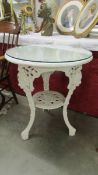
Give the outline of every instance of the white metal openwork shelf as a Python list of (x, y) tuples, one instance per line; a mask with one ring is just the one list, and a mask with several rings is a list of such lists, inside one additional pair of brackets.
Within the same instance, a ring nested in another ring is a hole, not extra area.
[(62, 106), (63, 106), (65, 99), (65, 97), (61, 94), (55, 91), (41, 91), (43, 92), (39, 92), (37, 93), (33, 96), (35, 104), (36, 107), (44, 109), (48, 109), (48, 110), (61, 107)]

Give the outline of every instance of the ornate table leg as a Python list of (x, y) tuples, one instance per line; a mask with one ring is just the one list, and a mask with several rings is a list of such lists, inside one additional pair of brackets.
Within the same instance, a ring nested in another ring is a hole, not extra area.
[(45, 90), (49, 90), (49, 81), (50, 77), (53, 72), (46, 72), (42, 74), (43, 81), (44, 89)]
[(76, 131), (76, 130), (69, 122), (67, 115), (67, 109), (71, 96), (73, 93), (73, 92), (76, 88), (76, 87), (80, 85), (82, 76), (81, 72), (82, 66), (79, 66), (75, 67), (69, 67), (65, 69), (67, 70), (64, 70), (64, 71), (66, 75), (69, 79), (69, 82), (68, 87), (69, 91), (65, 99), (65, 100), (63, 108), (63, 114), (64, 120), (69, 130), (69, 134), (70, 136), (74, 136)]
[(34, 121), (35, 117), (35, 106), (32, 94), (33, 89), (34, 91), (33, 83), (34, 79), (40, 76), (40, 75), (39, 71), (32, 67), (28, 66), (19, 65), (18, 68), (18, 76), (19, 86), (23, 89), (26, 94), (28, 101), (30, 109), (30, 118), (29, 122), (27, 126), (21, 134), (21, 136), (23, 140), (27, 140), (29, 137), (29, 133)]

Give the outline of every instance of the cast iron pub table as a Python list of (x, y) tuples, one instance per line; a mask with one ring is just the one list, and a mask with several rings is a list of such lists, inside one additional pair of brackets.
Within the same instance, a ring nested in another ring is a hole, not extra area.
[[(80, 48), (75, 48), (70, 46), (46, 44), (47, 45), (35, 44), (33, 45), (16, 47), (11, 49), (7, 50), (5, 57), (8, 61), (13, 63), (18, 64), (18, 81), (20, 86), (24, 91), (27, 97), (30, 109), (30, 118), (29, 122), (27, 126), (21, 134), (21, 136), (23, 140), (27, 140), (29, 137), (29, 133), (34, 121), (35, 117), (35, 113), (36, 107), (39, 108), (51, 110), (51, 109), (55, 109), (61, 107), (63, 107), (63, 117), (66, 124), (69, 130), (69, 135), (74, 137), (76, 130), (70, 123), (68, 119), (67, 113), (67, 109), (71, 96), (76, 88), (76, 87), (80, 85), (82, 76), (81, 69), (82, 71), (82, 65), (87, 63), (91, 61), (92, 59), (92, 54), (90, 51)], [(50, 91), (49, 88), (49, 81), (50, 75), (55, 71), (63, 71), (65, 74), (69, 79), (68, 90), (69, 90), (67, 96), (65, 97), (61, 94), (55, 91)], [(42, 75), (44, 88), (44, 91), (40, 92), (37, 93), (32, 96), (32, 92), (34, 89), (33, 83), (35, 79), (39, 77), (41, 75)]]

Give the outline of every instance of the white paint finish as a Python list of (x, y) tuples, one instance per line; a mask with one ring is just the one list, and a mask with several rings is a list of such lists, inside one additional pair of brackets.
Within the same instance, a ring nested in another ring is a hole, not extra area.
[[(73, 93), (76, 87), (80, 85), (82, 76), (81, 74), (82, 64), (89, 62), (92, 58), (92, 53), (83, 49), (77, 50), (77, 54), (76, 55), (75, 51), (76, 50), (71, 47), (57, 47), (58, 52), (60, 51), (64, 52), (64, 48), (65, 48), (66, 56), (67, 56), (68, 53), (72, 53), (70, 55), (71, 59), (75, 62), (68, 62), (68, 64), (65, 56), (63, 59), (65, 59), (65, 63), (62, 64), (59, 62), (55, 64), (54, 62), (49, 63), (51, 59), (50, 57), (45, 58), (48, 60), (47, 63), (43, 61), (40, 67), (40, 63), (29, 60), (29, 62), (25, 62), (24, 60), (24, 56), (25, 55), (20, 52), (21, 49), (26, 55), (28, 45), (27, 47), (14, 48), (11, 50), (7, 51), (5, 56), (7, 60), (11, 62), (16, 63), (19, 64), (18, 69), (18, 76), (19, 86), (23, 89), (26, 94), (28, 101), (30, 109), (30, 119), (28, 124), (24, 131), (21, 134), (23, 140), (27, 140), (29, 137), (29, 133), (32, 126), (34, 122), (35, 117), (35, 113), (36, 107), (40, 107), (44, 109), (54, 109), (58, 107), (63, 106), (63, 115), (65, 123), (67, 126), (69, 130), (69, 135), (74, 137), (76, 130), (70, 123), (68, 119), (67, 113), (67, 109), (71, 96)], [(49, 78), (52, 72), (59, 70), (57, 71), (63, 71), (65, 74), (69, 79), (68, 89), (69, 91), (65, 99), (61, 94), (60, 94), (49, 91)], [(32, 97), (32, 91), (34, 90), (34, 86), (32, 84), (36, 78), (38, 78), (41, 74), (43, 77), (45, 92), (37, 94), (36, 95)], [(17, 59), (15, 59), (15, 50), (15, 48), (18, 54), (20, 53), (20, 57), (22, 58), (21, 62)], [(51, 46), (47, 45), (47, 47), (43, 46), (46, 49), (42, 49), (42, 52), (45, 52), (48, 48), (52, 54), (51, 50), (54, 48)], [(74, 56), (75, 53), (76, 59), (78, 53), (81, 53), (80, 61), (78, 64), (77, 58), (75, 61)], [(39, 53), (39, 48), (40, 46), (37, 46), (37, 50), (35, 51)], [(35, 46), (31, 45), (33, 46), (29, 46), (30, 49), (35, 48)], [(88, 58), (85, 59), (85, 54), (87, 54), (86, 57), (88, 54)], [(39, 102), (39, 95), (42, 102), (43, 103)], [(59, 102), (56, 102), (56, 101), (59, 96)], [(51, 108), (51, 98), (53, 104)], [(30, 54), (29, 56), (28, 54), (28, 58), (31, 58)], [(86, 61), (84, 63), (83, 56), (85, 60)], [(46, 76), (45, 78), (45, 74), (46, 72)], [(6, 55), (9, 54), (9, 56)], [(14, 62), (14, 58), (15, 60), (15, 62)], [(40, 58), (40, 53), (39, 55)], [(41, 97), (42, 94), (42, 99)], [(56, 99), (55, 97), (56, 94)], [(47, 104), (48, 101), (48, 106)]]
[[(63, 115), (65, 123), (67, 126), (69, 130), (69, 135), (74, 137), (76, 130), (70, 123), (68, 119), (67, 112), (67, 108), (72, 94), (75, 89), (81, 82), (81, 70), (82, 66), (74, 67), (68, 67), (65, 69), (60, 68), (59, 70), (63, 71), (67, 75), (69, 79), (69, 83), (68, 87), (69, 91), (64, 101), (64, 97), (60, 94), (60, 96), (57, 92), (55, 95), (59, 97), (55, 98), (54, 99), (53, 93), (55, 93), (50, 91), (49, 90), (50, 94), (46, 91), (45, 93), (37, 94), (36, 93), (34, 97), (32, 97), (31, 91), (32, 93), (32, 88), (35, 89), (32, 86), (32, 82), (34, 82), (34, 79), (38, 77), (42, 74), (46, 72), (49, 72), (49, 70), (40, 69), (36, 69), (32, 67), (28, 66), (24, 66), (20, 65), (17, 67), (19, 68), (18, 79), (20, 87), (23, 89), (26, 94), (28, 100), (31, 113), (30, 114), (30, 119), (28, 124), (24, 131), (23, 131), (21, 135), (23, 140), (27, 140), (29, 137), (29, 133), (32, 126), (34, 122), (35, 117), (35, 113), (36, 107), (44, 109), (49, 109), (47, 110), (54, 109), (55, 109), (59, 107), (63, 106)], [(58, 98), (59, 99), (58, 103), (57, 103), (54, 101)], [(40, 101), (41, 99), (40, 105), (38, 98), (40, 96)], [(53, 68), (52, 72), (55, 71), (55, 68)], [(51, 98), (53, 103), (51, 106)], [(41, 94), (42, 96), (41, 98)]]
[[(83, 65), (84, 64), (92, 59), (92, 54), (91, 52), (81, 48), (74, 48), (62, 45), (63, 46), (57, 45), (59, 46), (53, 45), (34, 45), (30, 46), (24, 46), (17, 47), (10, 49), (7, 51), (5, 57), (6, 55), (7, 60), (11, 61), (13, 63), (23, 64), (37, 67), (48, 68), (48, 69), (52, 67), (60, 67), (72, 66), (81, 65), (81, 61)], [(11, 59), (9, 58), (12, 57)]]
[(34, 93), (33, 99), (34, 97), (35, 106), (42, 109), (48, 109), (46, 110), (54, 109), (55, 107), (55, 109), (60, 107), (63, 106), (65, 99), (65, 97), (61, 94), (59, 92), (53, 91), (44, 90), (44, 91), (36, 93), (35, 95)]

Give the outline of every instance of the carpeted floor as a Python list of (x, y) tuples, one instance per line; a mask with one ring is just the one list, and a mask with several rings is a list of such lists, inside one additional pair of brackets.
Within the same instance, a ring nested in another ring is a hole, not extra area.
[(70, 121), (77, 129), (76, 136), (72, 137), (68, 137), (68, 131), (66, 126), (64, 123), (62, 115), (62, 109), (51, 111), (51, 114), (38, 109), (36, 112), (36, 118), (30, 134), (30, 140), (26, 141), (21, 140), (20, 134), (27, 124), (29, 117), (29, 110), (27, 102), (25, 97), (18, 97), (20, 104), (18, 105), (13, 104), (9, 110), (7, 115), (1, 115), (0, 118), (0, 175), (60, 175), (98, 175), (98, 153), (96, 152), (96, 148), (98, 145), (98, 119), (82, 114), (71, 111), (68, 111)]

